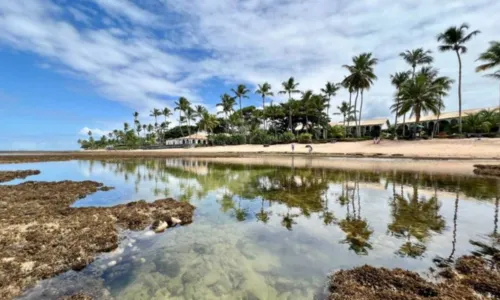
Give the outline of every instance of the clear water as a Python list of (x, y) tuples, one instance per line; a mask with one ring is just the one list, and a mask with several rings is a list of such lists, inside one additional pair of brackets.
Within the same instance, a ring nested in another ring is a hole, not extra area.
[[(330, 274), (336, 270), (368, 264), (376, 266), (401, 267), (427, 275), (435, 257), (451, 258), (481, 250), (477, 243), (492, 244), (497, 230), (500, 181), (487, 178), (460, 176), (441, 176), (423, 173), (350, 171), (313, 168), (306, 169), (266, 166), (227, 165), (201, 161), (173, 159), (151, 160), (49, 162), (18, 165), (0, 165), (0, 169), (39, 169), (42, 173), (27, 180), (95, 180), (116, 188), (106, 192), (98, 192), (76, 202), (74, 206), (109, 206), (142, 199), (150, 201), (167, 197), (189, 202), (196, 206), (194, 222), (187, 226), (171, 229), (162, 234), (153, 235), (148, 232), (124, 232), (124, 238), (119, 250), (101, 256), (81, 272), (69, 272), (42, 282), (24, 295), (25, 299), (51, 299), (83, 289), (119, 299), (313, 299), (321, 294)], [(8, 184), (23, 182), (18, 180)]]

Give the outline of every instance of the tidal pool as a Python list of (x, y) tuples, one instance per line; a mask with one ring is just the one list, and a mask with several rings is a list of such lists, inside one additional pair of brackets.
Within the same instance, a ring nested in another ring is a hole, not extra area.
[[(144, 199), (148, 201), (169, 197), (189, 202), (197, 207), (193, 223), (187, 226), (170, 229), (161, 234), (153, 235), (148, 232), (125, 232), (120, 248), (111, 253), (102, 254), (96, 261), (80, 272), (71, 271), (41, 282), (23, 295), (23, 299), (53, 299), (79, 291), (88, 292), (105, 299), (321, 299), (329, 274), (335, 271), (367, 264), (392, 268), (398, 267), (415, 271), (429, 277), (434, 258), (453, 258), (466, 254), (484, 252), (487, 246), (496, 246), (500, 181), (496, 179), (458, 175), (441, 175), (395, 171), (383, 172), (338, 170), (315, 168), (304, 168), (227, 164), (181, 159), (126, 159), (101, 161), (74, 161), (5, 165), (0, 165), (0, 169), (39, 169), (42, 173), (26, 180), (54, 181), (63, 180), (94, 180), (116, 188), (106, 192), (98, 192), (76, 202), (74, 206), (109, 206)], [(15, 180), (12, 185), (25, 180)]]

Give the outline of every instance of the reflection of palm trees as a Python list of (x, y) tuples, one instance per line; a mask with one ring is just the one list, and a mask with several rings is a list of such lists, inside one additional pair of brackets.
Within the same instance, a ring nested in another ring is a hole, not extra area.
[[(402, 238), (406, 238), (405, 242), (396, 253), (402, 256), (408, 256), (413, 258), (420, 257), (426, 251), (425, 241), (430, 235), (430, 231), (441, 233), (445, 226), (445, 220), (438, 214), (440, 206), (436, 195), (427, 200), (423, 197), (419, 200), (418, 191), (418, 187), (416, 183), (413, 186), (414, 191), (412, 195), (408, 194), (407, 198), (397, 195), (395, 201), (391, 204), (393, 221), (388, 226), (388, 230), (397, 237)], [(412, 241), (413, 236), (417, 241)]]
[(221, 209), (221, 211), (225, 213), (233, 209), (234, 209), (234, 204), (232, 195), (225, 193), (220, 201)]
[(238, 207), (236, 208), (234, 208), (234, 213), (237, 220), (238, 221), (240, 222), (245, 221), (248, 216), (248, 208), (241, 208), (241, 197), (239, 197), (238, 203)]
[(292, 229), (293, 225), (297, 224), (297, 222), (293, 219), (299, 216), (299, 214), (292, 214), (290, 211), (290, 207), (288, 207), (287, 212), (286, 214), (282, 215), (283, 219), (282, 217), (281, 225), (288, 229), (290, 232)]
[(457, 233), (457, 222), (458, 214), (459, 194), (459, 189), (457, 189), (456, 197), (455, 201), (455, 205), (453, 223), (453, 233), (452, 246), (452, 250), (448, 258), (448, 261), (452, 261), (456, 249)]
[[(347, 211), (346, 218), (339, 223), (340, 227), (346, 234), (346, 238), (341, 242), (349, 244), (349, 249), (354, 251), (357, 255), (367, 255), (369, 249), (372, 249), (372, 245), (368, 242), (373, 232), (370, 228), (366, 220), (361, 218), (360, 209), (361, 205), (359, 191), (359, 176), (357, 176), (355, 180), (352, 196), (351, 198), (349, 195), (349, 190), (347, 187), (346, 193), (347, 197), (341, 196), (342, 203), (347, 200), (346, 206), (348, 210)], [(351, 202), (353, 210), (352, 216), (349, 212), (349, 202)], [(358, 198), (358, 215), (356, 212), (356, 191)]]
[(255, 214), (256, 217), (258, 221), (260, 221), (265, 224), (269, 221), (270, 217), (271, 214), (272, 216), (272, 212), (265, 211), (264, 208), (264, 198), (262, 198), (261, 201), (261, 207), (260, 211)]

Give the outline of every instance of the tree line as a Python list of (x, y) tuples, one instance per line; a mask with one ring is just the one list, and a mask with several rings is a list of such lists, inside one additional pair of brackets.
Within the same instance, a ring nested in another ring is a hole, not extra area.
[[(173, 113), (169, 108), (151, 110), (150, 115), (155, 123), (141, 124), (138, 111), (134, 113), (133, 127), (124, 122), (123, 129), (116, 129), (96, 141), (89, 131), (89, 140), (78, 140), (82, 148), (101, 148), (111, 145), (129, 147), (136, 147), (164, 143), (166, 139), (190, 135), (195, 131), (201, 130), (210, 133), (213, 141), (224, 139), (224, 144), (228, 142), (227, 137), (216, 136), (222, 134), (236, 137), (236, 143), (245, 143), (255, 141), (260, 143), (279, 142), (287, 142), (297, 139), (301, 140), (324, 139), (353, 135), (358, 138), (363, 136), (361, 127), (364, 101), (364, 97), (377, 79), (375, 68), (378, 62), (372, 53), (362, 53), (353, 57), (351, 64), (341, 66), (348, 72), (341, 82), (327, 82), (320, 92), (309, 90), (300, 90), (299, 84), (293, 76), (282, 83), (277, 93), (287, 97), (287, 101), (275, 105), (273, 101), (274, 93), (271, 85), (267, 82), (258, 85), (254, 93), (262, 98), (262, 107), (243, 106), (244, 99), (248, 99), (252, 91), (243, 83), (220, 96), (217, 114), (212, 114), (203, 105), (193, 105), (186, 97), (181, 97), (176, 101)], [(439, 74), (439, 70), (431, 65), (434, 61), (431, 50), (418, 49), (406, 50), (398, 55), (408, 64), (409, 69), (397, 72), (390, 76), (392, 84), (395, 88), (394, 101), (390, 108), (395, 117), (391, 134), (397, 138), (398, 119), (402, 119), (402, 135), (415, 134), (422, 115), (433, 113), (438, 119), (445, 108), (443, 98), (448, 96), (455, 80)], [(458, 130), (459, 135), (463, 133), (462, 106), (462, 56), (467, 53), (466, 44), (479, 34), (478, 30), (469, 31), (469, 26), (465, 23), (459, 26), (451, 26), (437, 36), (438, 50), (442, 52), (451, 52), (456, 55), (458, 63), (458, 105), (459, 109)], [(500, 67), (500, 42), (492, 41), (488, 49), (479, 56), (477, 60), (483, 63), (476, 68), (477, 73)], [(474, 130), (500, 127), (500, 112), (484, 112), (466, 120), (467, 129), (474, 128)], [(342, 116), (342, 127), (329, 125), (332, 101), (340, 89), (347, 89), (350, 100), (338, 102), (334, 115)], [(416, 122), (411, 133), (406, 131), (407, 116), (414, 117)], [(169, 129), (169, 119), (177, 112), (179, 126)], [(500, 80), (500, 69), (485, 76)], [(431, 134), (439, 132), (439, 122), (436, 122)], [(346, 131), (353, 126), (355, 131)]]

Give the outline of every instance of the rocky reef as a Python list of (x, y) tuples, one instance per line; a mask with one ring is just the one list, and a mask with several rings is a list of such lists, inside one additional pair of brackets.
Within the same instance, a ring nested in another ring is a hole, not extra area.
[(97, 191), (110, 189), (100, 183), (92, 181), (75, 182), (71, 181), (51, 182), (37, 182), (29, 181), (21, 184), (0, 186), (0, 299), (10, 299), (18, 295), (25, 289), (41, 279), (45, 279), (69, 270), (81, 270), (95, 259), (97, 254), (114, 250), (118, 247), (120, 240), (119, 229), (144, 230), (156, 222), (168, 222), (172, 226), (191, 223), (195, 206), (171, 199), (161, 199), (149, 204), (144, 200), (111, 207), (74, 208), (69, 206), (75, 201)]
[(41, 174), (39, 170), (21, 170), (19, 171), (1, 171), (0, 174), (0, 183), (3, 182), (7, 182), (16, 179), (23, 179), (29, 176)]
[(500, 177), (500, 165), (488, 165), (476, 164), (478, 165), (474, 165), (474, 173), (477, 175), (493, 176), (497, 176)]
[(438, 282), (429, 282), (416, 273), (400, 269), (375, 268), (367, 265), (349, 270), (342, 270), (337, 272), (332, 276), (329, 288), (331, 294), (328, 299), (333, 300), (347, 300), (351, 299), (362, 300), (395, 300), (446, 299), (500, 299), (500, 277), (497, 263), (490, 264), (483, 258), (472, 256), (464, 256), (456, 260), (454, 265), (443, 268), (438, 274)]

